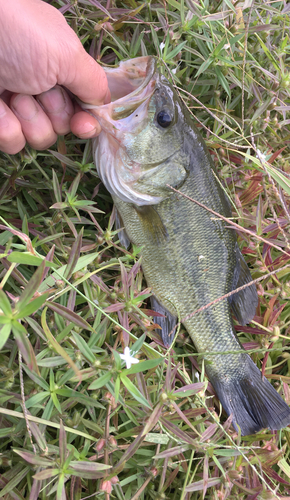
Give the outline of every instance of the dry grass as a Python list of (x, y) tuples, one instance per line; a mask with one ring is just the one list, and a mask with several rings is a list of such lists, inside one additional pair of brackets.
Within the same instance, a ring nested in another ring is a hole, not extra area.
[[(0, 190), (1, 314), (0, 391), (0, 498), (18, 500), (109, 498), (123, 500), (273, 499), (290, 498), (289, 429), (276, 432), (265, 431), (242, 439), (232, 428), (213, 396), (202, 366), (190, 340), (182, 327), (170, 355), (163, 347), (153, 327), (137, 247), (128, 252), (120, 247), (114, 230), (111, 199), (99, 181), (92, 159), (90, 144), (70, 136), (61, 137), (53, 150), (39, 153), (28, 148), (16, 157), (0, 156)], [(243, 3), (164, 0), (154, 2), (81, 0), (67, 4), (60, 0), (53, 4), (60, 8), (90, 53), (106, 64), (148, 53), (159, 56), (165, 75), (172, 80), (199, 124), (233, 205), (233, 219), (238, 225), (239, 242), (254, 279), (258, 279), (259, 306), (253, 322), (247, 327), (236, 326), (240, 340), (267, 377), (290, 404), (289, 342), (290, 314), (289, 214), (290, 176), (289, 145), (290, 101), (289, 50), (289, 5), (284, 1), (268, 2), (261, 0)], [(128, 338), (141, 363), (126, 371), (119, 356)]]

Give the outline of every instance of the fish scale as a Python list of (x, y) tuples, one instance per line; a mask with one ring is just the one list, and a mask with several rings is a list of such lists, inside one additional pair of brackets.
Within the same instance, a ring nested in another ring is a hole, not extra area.
[[(126, 228), (129, 239), (138, 246), (142, 246), (142, 267), (147, 283), (155, 294), (172, 314), (182, 319), (195, 310), (209, 303), (213, 300), (231, 291), (230, 277), (233, 272), (233, 259), (227, 258), (230, 251), (234, 253), (235, 243), (234, 234), (226, 229), (222, 221), (213, 221), (211, 215), (187, 199), (174, 195), (157, 205), (155, 209), (166, 226), (168, 237), (156, 246), (154, 239), (147, 238), (147, 232), (133, 205), (121, 202), (114, 196), (114, 202)], [(209, 309), (194, 316), (184, 323), (198, 351), (235, 351), (240, 349), (240, 345), (234, 335), (229, 336), (227, 331), (233, 331), (228, 301), (224, 300)], [(206, 202), (193, 187), (200, 185), (198, 181), (193, 183), (191, 175), (182, 187), (181, 191), (200, 201)], [(224, 362), (220, 359), (218, 369), (222, 369)], [(233, 365), (237, 363), (240, 355), (236, 355)], [(213, 176), (214, 189), (219, 189)], [(226, 239), (229, 247), (228, 251), (225, 244)], [(217, 334), (219, 338), (219, 344), (217, 348)], [(199, 261), (199, 256), (206, 257)], [(207, 200), (209, 207), (211, 200)], [(222, 334), (223, 329), (227, 334)], [(208, 359), (212, 360), (211, 355)]]
[(116, 101), (101, 107), (90, 108), (102, 126), (103, 131), (93, 144), (96, 165), (100, 176), (112, 196), (117, 209), (119, 226), (125, 228), (120, 237), (125, 244), (132, 243), (141, 248), (142, 266), (147, 283), (154, 294), (151, 299), (153, 308), (162, 315), (154, 319), (162, 327), (162, 338), (166, 347), (170, 346), (174, 336), (172, 332), (179, 319), (183, 322), (198, 352), (202, 353), (207, 374), (227, 414), (232, 416), (233, 425), (244, 435), (256, 432), (263, 428), (278, 429), (290, 424), (290, 409), (242, 348), (233, 328), (232, 310), (240, 324), (250, 323), (255, 313), (258, 298), (255, 286), (251, 285), (189, 318), (191, 313), (252, 280), (249, 270), (237, 244), (235, 231), (205, 209), (170, 189), (169, 184), (188, 196), (227, 218), (231, 216), (229, 201), (217, 178), (209, 153), (187, 110), (167, 80), (158, 72), (154, 58), (148, 56), (121, 63), (120, 68), (107, 70), (112, 91), (122, 75), (122, 93), (118, 90)]

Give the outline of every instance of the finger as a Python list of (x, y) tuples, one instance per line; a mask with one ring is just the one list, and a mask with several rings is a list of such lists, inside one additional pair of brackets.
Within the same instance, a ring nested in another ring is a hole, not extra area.
[(108, 89), (107, 77), (102, 67), (80, 46), (80, 48), (76, 53), (74, 60), (74, 64), (70, 66), (70, 71), (68, 71), (63, 80), (58, 82), (65, 86), (81, 100), (88, 103), (98, 105), (102, 104), (106, 102), (110, 102), (110, 93)]
[(57, 140), (57, 136), (53, 128), (50, 120), (41, 107), (32, 96), (21, 94), (14, 94), (11, 99), (10, 104), (11, 108), (21, 124), (22, 131), (28, 143), (35, 149), (40, 150), (45, 149), (52, 145)]
[(41, 105), (51, 122), (54, 130), (57, 134), (62, 135), (66, 134), (70, 132), (70, 121), (74, 113), (74, 108), (72, 102), (66, 91), (59, 86), (57, 86), (52, 89), (37, 96), (37, 100)]
[(13, 93), (7, 90), (3, 91), (5, 92), (0, 93), (0, 97), (5, 104), (7, 104), (7, 106), (9, 106), (11, 97)]
[(81, 138), (86, 138), (84, 139), (95, 137), (100, 134), (101, 128), (97, 120), (86, 112), (80, 111), (75, 114), (72, 118), (70, 124), (72, 132), (76, 135)]
[(11, 154), (16, 154), (24, 148), (25, 144), (25, 138), (22, 131), (20, 122), (7, 105), (0, 98), (0, 150), (6, 153)]

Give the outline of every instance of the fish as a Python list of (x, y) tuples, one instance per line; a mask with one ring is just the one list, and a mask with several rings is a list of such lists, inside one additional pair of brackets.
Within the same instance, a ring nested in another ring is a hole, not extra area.
[(252, 284), (194, 315), (189, 314), (252, 281), (250, 271), (238, 246), (235, 231), (223, 220), (181, 194), (193, 199), (226, 218), (231, 217), (231, 205), (219, 179), (204, 141), (194, 124), (191, 115), (174, 88), (158, 69), (156, 59), (150, 55), (121, 62), (118, 67), (105, 69), (113, 101), (103, 106), (82, 106), (96, 117), (103, 130), (93, 143), (94, 159), (101, 180), (112, 196), (117, 212), (117, 220), (121, 243), (127, 247), (131, 243), (141, 248), (142, 267), (147, 284), (152, 290), (152, 308), (160, 314), (155, 320), (162, 329), (162, 339), (166, 348), (172, 344), (177, 323), (182, 322), (203, 360), (207, 375), (226, 413), (231, 416), (234, 428), (243, 435), (253, 434), (265, 428), (277, 430), (290, 425), (290, 409), (243, 348), (235, 332), (233, 321), (233, 312), (240, 325), (248, 324), (254, 317), (258, 301), (256, 286)]

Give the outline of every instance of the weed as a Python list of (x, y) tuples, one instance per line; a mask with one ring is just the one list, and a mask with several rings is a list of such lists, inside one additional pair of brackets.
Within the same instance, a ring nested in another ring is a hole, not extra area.
[[(93, 163), (90, 143), (69, 135), (60, 139), (50, 151), (37, 152), (28, 147), (19, 155), (0, 154), (0, 280), (0, 348), (0, 469), (0, 498), (22, 500), (116, 498), (120, 500), (270, 499), (290, 497), (289, 428), (241, 438), (224, 415), (191, 342), (182, 326), (173, 349), (168, 352), (162, 346), (148, 302), (151, 291), (145, 288), (138, 248), (127, 251), (119, 244), (110, 197), (100, 183)], [(290, 183), (289, 129), (290, 76), (289, 7), (285, 1), (219, 2), (184, 0), (140, 0), (112, 1), (81, 0), (69, 3), (59, 0), (52, 3), (63, 12), (91, 55), (106, 65), (113, 65), (123, 59), (149, 54), (158, 57), (161, 70), (173, 83), (196, 119), (233, 206), (233, 215), (240, 246), (258, 286), (259, 304), (255, 318), (249, 326), (235, 325), (240, 341), (263, 371), (290, 404), (290, 367), (289, 338), (290, 320), (289, 209)], [(131, 349), (124, 362), (121, 357), (127, 345)], [(128, 355), (135, 360), (125, 368)]]

